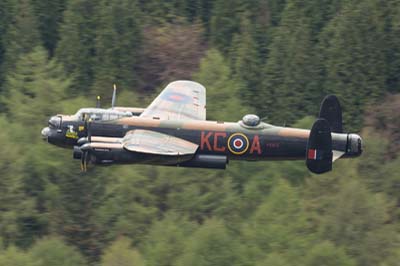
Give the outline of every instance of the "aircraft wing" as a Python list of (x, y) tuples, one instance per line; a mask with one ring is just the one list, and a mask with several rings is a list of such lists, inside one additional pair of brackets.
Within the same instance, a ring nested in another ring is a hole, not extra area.
[(155, 118), (163, 120), (206, 120), (206, 111), (205, 107), (206, 103), (206, 90), (201, 84), (191, 81), (176, 81), (169, 84), (159, 95), (143, 112), (139, 117)]
[(149, 154), (159, 155), (176, 156), (181, 156), (195, 154), (196, 150), (197, 152), (198, 145), (188, 141), (170, 135), (148, 130), (135, 129), (137, 130), (128, 131), (122, 141), (123, 148), (129, 151), (142, 153)]

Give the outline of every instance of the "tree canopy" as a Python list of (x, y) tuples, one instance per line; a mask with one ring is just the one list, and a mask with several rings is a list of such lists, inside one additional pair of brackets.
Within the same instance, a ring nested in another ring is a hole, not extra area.
[[(0, 266), (95, 265), (154, 265), (175, 266), (183, 265), (300, 266), (328, 265), (361, 266), (396, 266), (400, 260), (400, 168), (399, 150), (400, 144), (400, 2), (395, 0), (325, 0), (321, 1), (275, 0), (170, 0), (0, 0), (0, 191)], [(167, 83), (177, 79), (192, 79), (207, 87), (207, 119), (237, 122), (247, 113), (256, 113), (268, 123), (309, 128), (317, 115), (320, 102), (325, 95), (333, 93), (339, 97), (344, 111), (345, 131), (359, 131), (365, 142), (365, 151), (360, 159), (335, 162), (334, 171), (320, 176), (311, 175), (302, 162), (231, 162), (225, 171), (129, 165), (95, 169), (84, 175), (71, 157), (71, 151), (59, 149), (41, 142), (40, 132), (49, 116), (62, 112), (72, 114), (82, 107), (95, 106), (95, 94), (109, 101), (113, 83), (118, 85), (118, 104), (144, 108)]]

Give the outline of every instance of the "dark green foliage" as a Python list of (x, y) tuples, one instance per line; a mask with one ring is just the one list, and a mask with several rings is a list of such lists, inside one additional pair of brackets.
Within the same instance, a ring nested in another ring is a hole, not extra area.
[(324, 30), (321, 37), (321, 44), (324, 64), (326, 70), (325, 85), (325, 91), (338, 94), (341, 98), (343, 106), (345, 106), (344, 121), (346, 128), (360, 128), (362, 121), (362, 113), (365, 105), (373, 103), (383, 95), (387, 74), (387, 63), (385, 60), (386, 42), (385, 37), (385, 21), (382, 19), (385, 15), (385, 6), (382, 7), (380, 1), (370, 0), (359, 3), (350, 1), (349, 3), (345, 4), (341, 12), (342, 16), (337, 16), (331, 20)]
[(96, 34), (96, 61), (94, 69), (95, 73), (95, 80), (93, 88), (97, 94), (106, 96), (110, 95), (112, 84), (117, 84), (122, 88), (132, 90), (138, 85), (138, 77), (137, 70), (141, 61), (140, 54), (142, 47), (142, 36), (141, 29), (138, 23), (140, 18), (140, 12), (134, 1), (127, 0), (115, 1), (104, 0), (99, 3), (98, 10), (99, 20), (97, 24), (98, 28)]
[(245, 15), (242, 18), (240, 34), (236, 34), (234, 40), (234, 45), (232, 48), (231, 55), (234, 72), (233, 72), (239, 87), (239, 92), (236, 97), (241, 97), (247, 105), (255, 104), (257, 106), (262, 105), (258, 96), (260, 92), (263, 63), (262, 54), (258, 48), (256, 40), (254, 38), (253, 26), (250, 21)]
[[(146, 1), (142, 0), (1, 0), (0, 5), (0, 210), (0, 266), (99, 265), (177, 266), (182, 265), (304, 266), (325, 265), (397, 266), (400, 259), (400, 216), (399, 133), (400, 45), (400, 1), (356, 0), (324, 1), (274, 0), (217, 1), (203, 0)], [(360, 159), (335, 161), (334, 172), (322, 175), (310, 175), (303, 162), (230, 162), (226, 171), (130, 165), (91, 169), (84, 175), (79, 170), (79, 163), (71, 159), (71, 150), (57, 148), (42, 142), (40, 132), (49, 116), (58, 113), (75, 113), (78, 108), (95, 106), (94, 94), (102, 94), (104, 107), (108, 107), (113, 82), (121, 89), (117, 105), (145, 107), (165, 84), (176, 79), (194, 79), (207, 87), (207, 115), (211, 120), (238, 121), (244, 114), (254, 112), (279, 125), (290, 124), (296, 127), (310, 128), (318, 112), (319, 103), (327, 93), (338, 94), (344, 109), (345, 131), (360, 129), (365, 142), (365, 151)]]
[(59, 107), (53, 104), (43, 105), (42, 102), (53, 103), (59, 102), (64, 96), (69, 85), (69, 81), (65, 76), (63, 68), (53, 60), (49, 62), (47, 53), (43, 48), (38, 46), (31, 52), (22, 57), (16, 63), (15, 70), (8, 75), (5, 82), (6, 90), (2, 99), (10, 119), (14, 119), (23, 124), (34, 127), (38, 130), (40, 129), (39, 123), (56, 112)]
[(84, 258), (73, 248), (65, 244), (62, 240), (55, 238), (46, 238), (38, 241), (35, 245), (30, 251), (33, 261), (40, 261), (39, 266), (50, 266), (54, 265), (63, 266), (82, 266), (86, 265)]
[(0, 265), (3, 266), (9, 265), (22, 266), (40, 266), (39, 261), (37, 260), (33, 260), (32, 256), (26, 252), (17, 250), (14, 246), (0, 252)]
[(297, 1), (289, 1), (282, 15), (282, 20), (280, 25), (273, 36), (273, 40), (270, 47), (269, 57), (263, 73), (264, 79), (262, 86), (258, 87), (258, 93), (262, 102), (257, 106), (260, 112), (270, 117), (272, 122), (280, 124), (291, 124), (296, 120), (308, 114), (313, 114), (317, 112), (316, 103), (322, 99), (319, 86), (318, 63), (312, 40), (310, 20), (307, 16), (301, 3)]
[(399, 76), (400, 70), (400, 4), (396, 1), (388, 1), (385, 16), (386, 25), (385, 26), (388, 31), (386, 43), (387, 47), (386, 52), (386, 59), (388, 63), (388, 72), (387, 76), (386, 85), (390, 93), (398, 93), (400, 89), (400, 80)]
[(332, 266), (340, 265), (345, 266), (351, 266), (356, 265), (354, 261), (347, 256), (343, 249), (335, 247), (332, 243), (328, 242), (322, 242), (324, 243), (319, 243), (314, 247), (310, 251), (307, 256), (306, 261), (306, 265), (313, 266), (317, 266), (321, 265)]
[(144, 262), (139, 252), (131, 247), (129, 239), (123, 238), (119, 238), (107, 249), (102, 257), (101, 266), (131, 266), (129, 265), (138, 266), (143, 266)]
[(355, 258), (362, 265), (375, 265), (389, 255), (392, 247), (392, 243), (396, 241), (390, 233), (393, 229), (388, 222), (389, 217), (388, 208), (388, 204), (382, 195), (371, 195), (361, 184), (356, 181), (349, 181), (341, 184), (340, 190), (336, 197), (336, 204), (327, 211), (326, 219), (323, 223), (321, 233), (337, 245), (346, 247), (348, 254)]
[(2, 238), (2, 242), (5, 247), (18, 244), (24, 247), (32, 243), (32, 237), (35, 233), (31, 230), (34, 228), (29, 228), (29, 224), (23, 221), (35, 220), (38, 216), (34, 206), (34, 199), (28, 195), (25, 194), (23, 178), (23, 173), (21, 167), (21, 159), (19, 155), (21, 152), (20, 148), (10, 141), (10, 137), (12, 134), (12, 130), (21, 130), (17, 127), (10, 128), (7, 120), (1, 116), (0, 125), (3, 129), (0, 135), (0, 140), (2, 144), (2, 148), (0, 151), (0, 168), (2, 172), (0, 180), (0, 234)]
[(8, 25), (4, 24), (4, 32), (1, 33), (4, 37), (1, 36), (4, 54), (1, 70), (4, 76), (7, 71), (12, 71), (16, 62), (22, 54), (31, 52), (35, 47), (41, 44), (40, 37), (37, 25), (37, 20), (33, 13), (33, 9), (29, 0), (18, 0), (13, 3), (6, 1), (3, 5), (3, 12), (10, 12), (10, 15), (5, 15), (3, 19), (9, 19)]
[(13, 17), (14, 11), (14, 6), (11, 0), (5, 0), (0, 2), (0, 89), (1, 89), (4, 76), (4, 60), (6, 48), (6, 41), (5, 36), (7, 32), (10, 25), (9, 21), (11, 21)]
[(179, 257), (183, 255), (185, 247), (185, 239), (192, 234), (196, 227), (195, 223), (187, 221), (184, 217), (180, 217), (174, 213), (167, 213), (164, 219), (155, 222), (150, 230), (144, 246), (144, 252), (146, 259), (146, 265), (151, 266), (162, 266), (175, 265)]
[(235, 80), (231, 80), (231, 71), (224, 57), (216, 50), (213, 49), (208, 51), (206, 55), (202, 60), (200, 64), (200, 68), (198, 72), (193, 75), (194, 79), (204, 85), (207, 89), (207, 117), (211, 120), (227, 120), (231, 121), (240, 120), (242, 116), (246, 114), (246, 109), (240, 106), (240, 100), (239, 87)]
[(213, 45), (220, 50), (225, 54), (229, 51), (229, 48), (233, 40), (234, 34), (238, 32), (240, 23), (239, 16), (237, 12), (238, 4), (239, 1), (236, 0), (232, 1), (217, 0), (214, 4), (213, 15), (211, 19), (210, 30), (210, 40)]
[(241, 260), (241, 246), (230, 234), (221, 221), (215, 220), (207, 220), (188, 240), (183, 255), (176, 265), (182, 266), (186, 265), (201, 266), (206, 266), (219, 265), (223, 266), (234, 265), (242, 265)]
[(38, 19), (38, 26), (41, 36), (44, 47), (48, 50), (50, 56), (53, 56), (56, 47), (59, 39), (60, 39), (59, 30), (60, 25), (63, 19), (63, 13), (66, 6), (67, 0), (32, 0), (34, 12)]
[(60, 35), (61, 37), (56, 50), (56, 56), (60, 62), (64, 64), (66, 72), (74, 78), (73, 86), (70, 92), (74, 96), (85, 94), (88, 94), (90, 86), (91, 86), (94, 78), (94, 68), (96, 51), (95, 46), (97, 22), (96, 8), (99, 4), (99, 0), (90, 1), (84, 0), (70, 0), (68, 3), (67, 8), (64, 14), (64, 21), (60, 29)]
[[(105, 199), (98, 208), (95, 219), (97, 224), (104, 230), (105, 240), (114, 239), (119, 236), (129, 236), (137, 243), (141, 242), (146, 234), (153, 220), (157, 217), (156, 198), (151, 194), (152, 184), (151, 180), (147, 177), (148, 173), (137, 172), (124, 166), (118, 171), (120, 175), (115, 175), (112, 183), (106, 187), (100, 186), (107, 189), (98, 195), (104, 195)], [(113, 230), (108, 230), (108, 228), (113, 228)], [(98, 182), (93, 179), (92, 182)]]

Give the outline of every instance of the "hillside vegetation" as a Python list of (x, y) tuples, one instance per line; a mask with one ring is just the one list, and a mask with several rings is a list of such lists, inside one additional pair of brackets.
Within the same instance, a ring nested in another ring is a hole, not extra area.
[[(169, 0), (0, 0), (0, 266), (55, 266), (124, 265), (144, 266), (316, 266), (398, 266), (400, 260), (400, 2), (396, 0)], [(70, 150), (60, 149), (43, 142), (39, 134), (50, 116), (59, 113), (74, 113), (81, 107), (95, 106), (95, 95), (102, 95), (104, 106), (110, 102), (113, 82), (119, 87), (118, 106), (146, 107), (168, 82), (179, 79), (192, 79), (207, 87), (207, 117), (213, 120), (238, 121), (246, 113), (256, 113), (271, 124), (310, 127), (318, 112), (320, 100), (332, 92), (340, 98), (344, 111), (344, 126), (347, 131), (359, 132), (365, 141), (365, 152), (359, 159), (338, 161), (331, 173), (316, 176), (308, 173), (304, 162), (231, 162), (225, 171), (144, 166), (139, 165), (100, 167), (82, 174)]]

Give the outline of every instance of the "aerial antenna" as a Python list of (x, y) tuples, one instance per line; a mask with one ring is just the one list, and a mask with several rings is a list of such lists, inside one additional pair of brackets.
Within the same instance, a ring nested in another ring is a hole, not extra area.
[(96, 104), (96, 108), (100, 108), (101, 106), (101, 97), (99, 96), (97, 96), (96, 101), (97, 99)]
[(116, 91), (117, 89), (116, 84), (113, 84), (113, 90), (112, 101), (111, 105), (112, 109), (114, 108), (116, 99)]

